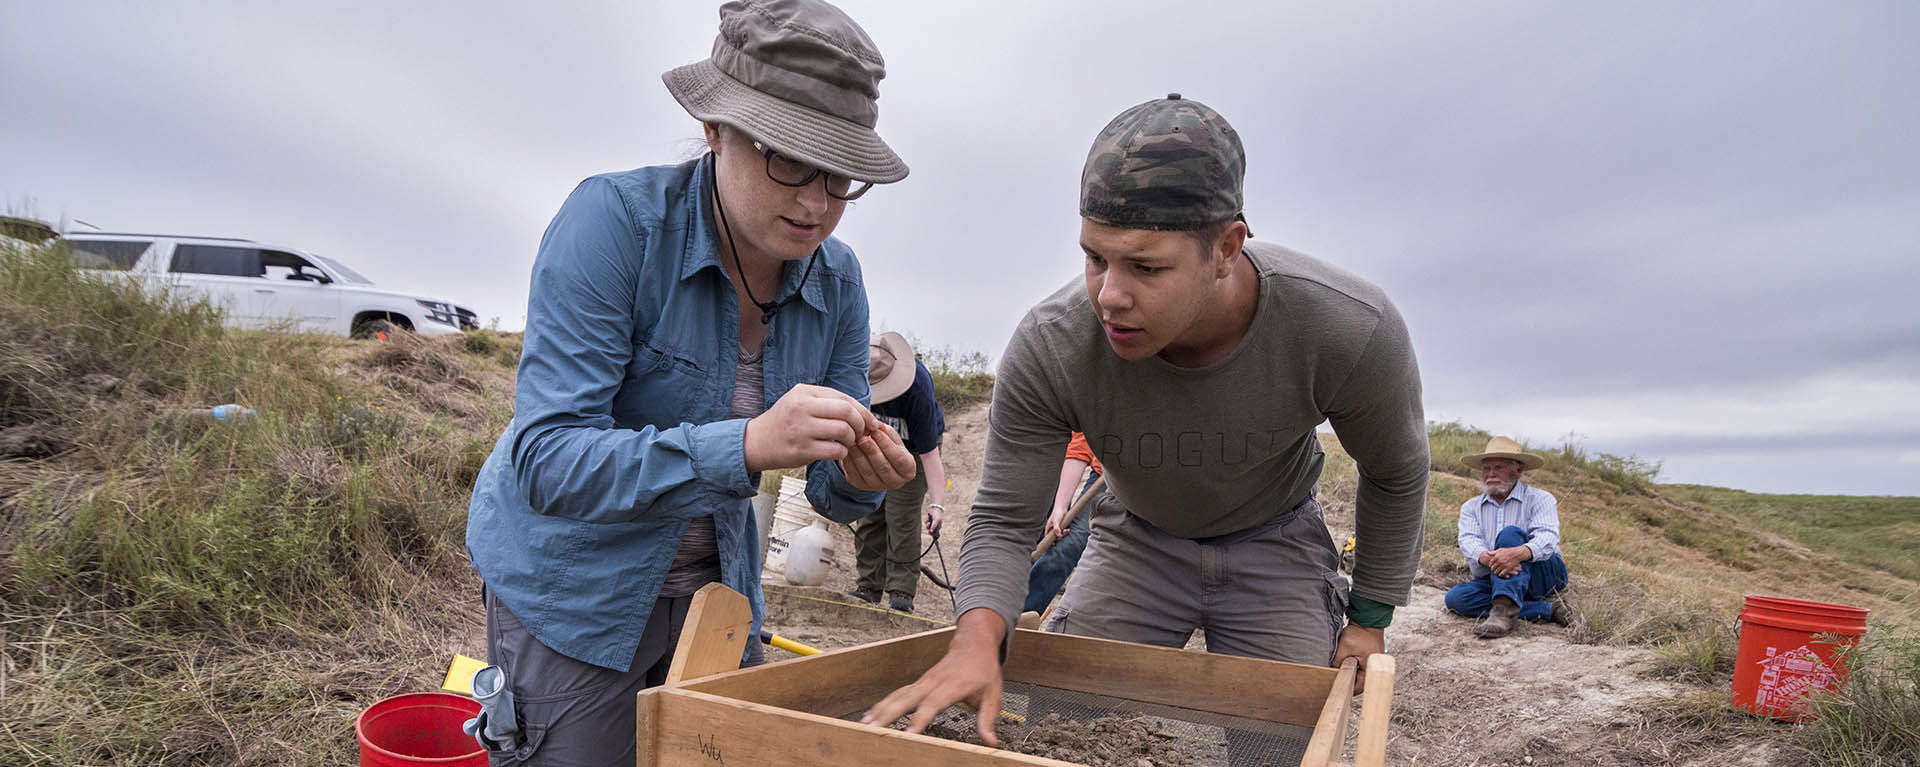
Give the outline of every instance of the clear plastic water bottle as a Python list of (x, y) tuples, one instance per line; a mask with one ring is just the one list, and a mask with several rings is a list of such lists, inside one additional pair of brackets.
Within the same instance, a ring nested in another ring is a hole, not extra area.
[(234, 404), (224, 404), (209, 408), (199, 408), (188, 411), (193, 415), (219, 422), (231, 423), (250, 420), (258, 416), (257, 410)]

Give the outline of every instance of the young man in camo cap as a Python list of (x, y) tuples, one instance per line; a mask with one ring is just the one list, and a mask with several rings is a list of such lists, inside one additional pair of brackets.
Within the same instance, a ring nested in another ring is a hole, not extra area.
[[(977, 704), (981, 736), (993, 744), (992, 715), (1001, 708), (1001, 662), (1020, 608), (1027, 554), (1045, 519), (1054, 466), (1074, 431), (1082, 431), (1106, 469), (1109, 492), (1095, 501), (1092, 537), (1047, 630), (1182, 648), (1196, 628), (1205, 628), (1208, 651), (1318, 665), (1383, 651), (1394, 605), (1405, 605), (1418, 557), (1429, 463), (1417, 368), (1404, 322), (1379, 287), (1316, 259), (1276, 246), (1250, 242), (1241, 199), (1245, 158), (1238, 135), (1216, 111), (1175, 94), (1124, 111), (1097, 136), (1083, 172), (1080, 208), (1085, 274), (1031, 309), (1014, 333), (999, 366), (984, 470), (964, 542), (957, 585), (958, 626), (947, 655), (914, 684), (896, 691), (868, 712), (867, 721), (886, 723), (911, 712), (913, 733), (953, 701)], [(1314, 490), (1324, 459), (1314, 429), (1327, 420), (1358, 465), (1357, 560), (1350, 594)]]

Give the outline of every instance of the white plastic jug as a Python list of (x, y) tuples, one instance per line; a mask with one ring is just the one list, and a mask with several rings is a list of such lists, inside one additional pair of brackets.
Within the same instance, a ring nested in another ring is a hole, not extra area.
[(762, 580), (778, 579), (784, 576), (788, 553), (794, 536), (805, 529), (819, 518), (805, 496), (805, 481), (801, 477), (783, 477), (778, 498), (773, 507), (770, 520), (765, 528), (765, 537)]
[(825, 521), (816, 519), (810, 526), (793, 534), (790, 548), (786, 555), (785, 574), (789, 583), (802, 586), (818, 586), (823, 584), (831, 566), (834, 553), (832, 535), (825, 525)]

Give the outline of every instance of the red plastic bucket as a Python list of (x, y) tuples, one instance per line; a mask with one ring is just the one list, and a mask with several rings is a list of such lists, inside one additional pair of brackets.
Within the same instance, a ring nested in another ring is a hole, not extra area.
[(1748, 595), (1741, 613), (1741, 627), (1732, 686), (1733, 705), (1761, 716), (1797, 721), (1806, 718), (1808, 697), (1819, 691), (1839, 689), (1845, 683), (1849, 667), (1839, 657), (1854, 646), (1866, 630), (1867, 610), (1849, 606), (1785, 598)]
[(439, 692), (397, 694), (378, 702), (362, 712), (355, 725), (362, 767), (412, 767), (420, 765), (434, 765), (462, 767), (487, 767), (488, 758), (475, 739), (462, 731), (462, 723), (481, 712), (481, 703), (465, 696)]

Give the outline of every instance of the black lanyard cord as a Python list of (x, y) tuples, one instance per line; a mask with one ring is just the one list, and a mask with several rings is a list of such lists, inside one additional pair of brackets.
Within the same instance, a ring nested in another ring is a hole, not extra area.
[(751, 291), (750, 281), (744, 271), (717, 188), (716, 157), (710, 154), (707, 169), (710, 190), (726, 237), (728, 246), (740, 275), (742, 286), (745, 290), (750, 301), (761, 310), (761, 321), (763, 325), (770, 324), (774, 316), (783, 306), (797, 298), (804, 287), (816, 260), (815, 256), (810, 255), (799, 287), (785, 299), (775, 302), (761, 302)]

